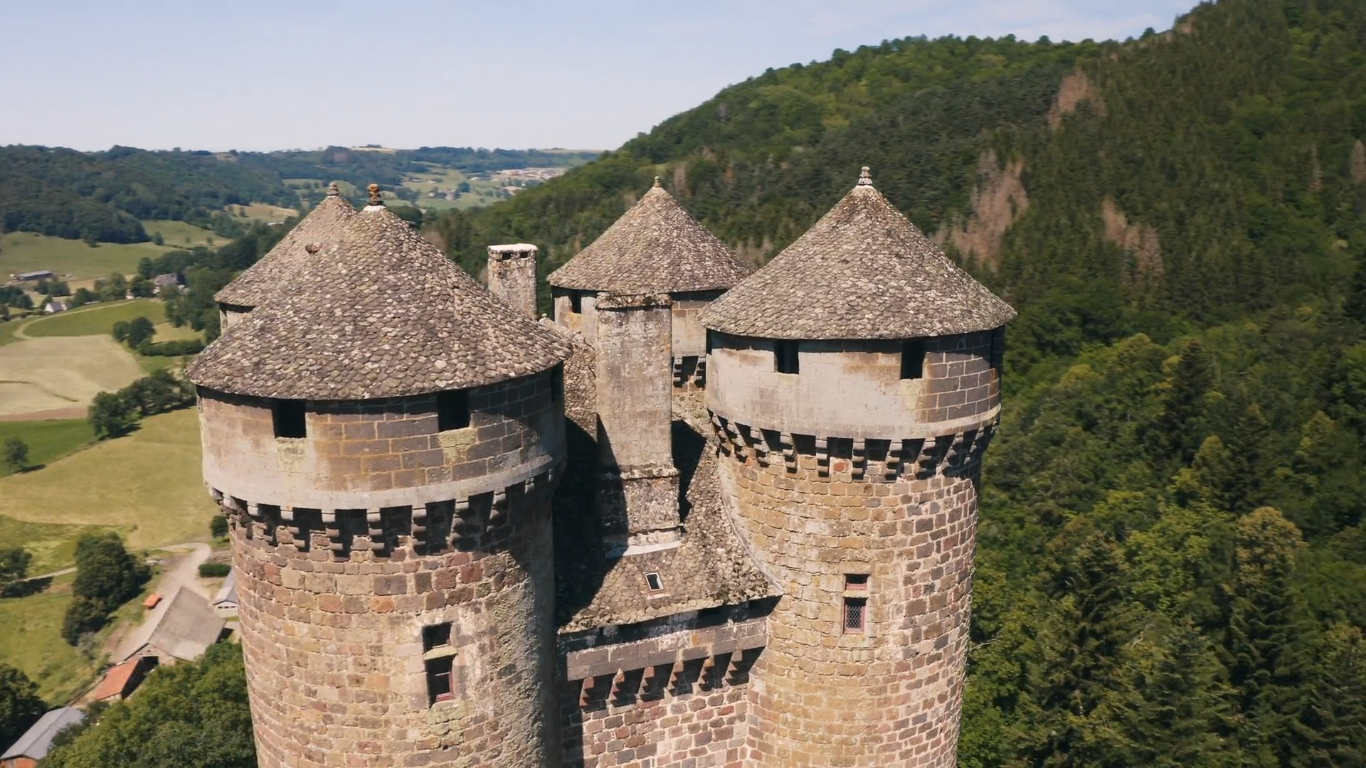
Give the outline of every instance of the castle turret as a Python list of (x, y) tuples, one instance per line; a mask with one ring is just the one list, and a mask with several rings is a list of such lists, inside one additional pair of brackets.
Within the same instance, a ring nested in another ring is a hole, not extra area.
[(967, 644), (980, 460), (998, 420), (1003, 327), (1015, 312), (952, 263), (872, 187), (866, 168), (857, 186), (798, 241), (703, 311), (711, 346), (707, 404), (723, 446), (722, 474), (735, 495), (739, 522), (758, 559), (785, 591), (770, 620), (769, 646), (752, 671), (749, 760), (762, 766), (954, 766)]
[(533, 319), (538, 317), (536, 305), (537, 246), (528, 244), (492, 245), (488, 247), (488, 288), (491, 293), (519, 312)]
[(334, 243), (341, 234), (346, 221), (355, 211), (351, 204), (340, 195), (339, 187), (334, 181), (329, 187), (326, 197), (264, 256), (216, 294), (214, 299), (219, 305), (221, 328), (227, 329), (281, 288), (289, 290), (299, 273), (308, 266), (314, 254), (326, 245)]
[(661, 186), (657, 176), (654, 187), (596, 240), (547, 278), (552, 288), (555, 322), (584, 334), (590, 345), (597, 337), (597, 303), (601, 293), (642, 294), (667, 294), (672, 302), (672, 345), (674, 385), (681, 388), (701, 387), (705, 384), (706, 336), (698, 319), (702, 309), (749, 273), (723, 243), (703, 227)]
[(205, 479), (229, 518), (258, 761), (262, 768), (330, 766), (509, 766), (525, 768), (559, 765), (554, 694), (554, 640), (551, 496), (564, 455), (561, 365), (569, 350), (558, 334), (507, 308), (385, 208), (372, 187), (372, 205), (338, 222), (342, 232), (287, 276), (291, 285), (235, 323), (194, 361), (187, 374), (198, 387)]

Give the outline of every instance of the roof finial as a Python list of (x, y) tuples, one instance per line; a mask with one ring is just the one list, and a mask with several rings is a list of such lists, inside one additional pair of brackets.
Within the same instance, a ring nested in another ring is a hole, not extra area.
[(856, 186), (864, 187), (863, 186), (871, 187), (872, 184), (869, 166), (862, 166), (860, 176)]
[(653, 188), (659, 188), (662, 186), (661, 181), (661, 176), (658, 175), (654, 176)]
[(339, 184), (334, 181), (329, 184), (327, 195), (333, 197), (340, 196), (340, 191)]
[(369, 195), (368, 205), (373, 206), (382, 206), (384, 205), (382, 197), (380, 193), (380, 186), (376, 183), (372, 183), (368, 185)]

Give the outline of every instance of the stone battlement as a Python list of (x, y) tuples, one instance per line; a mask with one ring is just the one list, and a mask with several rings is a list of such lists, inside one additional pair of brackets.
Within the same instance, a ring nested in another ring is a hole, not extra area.
[(803, 460), (823, 476), (848, 471), (854, 479), (891, 482), (908, 475), (923, 479), (939, 474), (965, 474), (976, 470), (997, 427), (997, 418), (975, 424), (972, 428), (950, 434), (887, 440), (781, 433), (734, 422), (713, 413), (712, 421), (722, 452), (744, 463), (751, 458), (762, 467), (782, 464), (790, 472), (796, 472)]
[(544, 488), (552, 488), (559, 478), (560, 465), (498, 490), (461, 498), (436, 500), (422, 504), (370, 509), (324, 509), (293, 507), (241, 499), (212, 488), (211, 494), (231, 523), (242, 527), (250, 538), (260, 539), (286, 557), (349, 560), (361, 553), (371, 553), (374, 558), (388, 558), (401, 549), (426, 556), (454, 549), (462, 551), (483, 550), (495, 552), (508, 514), (518, 498), (532, 496)]

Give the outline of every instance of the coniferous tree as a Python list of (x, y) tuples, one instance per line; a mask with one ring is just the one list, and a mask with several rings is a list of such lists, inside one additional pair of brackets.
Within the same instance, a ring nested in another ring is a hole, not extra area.
[(1292, 655), (1296, 634), (1296, 600), (1292, 581), (1297, 554), (1304, 545), (1299, 530), (1274, 508), (1264, 507), (1242, 517), (1237, 524), (1237, 543), (1233, 580), (1228, 592), (1228, 614), (1224, 650), (1244, 723), (1239, 737), (1249, 756), (1263, 762), (1275, 759), (1276, 743), (1290, 724), (1298, 672)]
[(1316, 768), (1366, 765), (1366, 641), (1360, 628), (1345, 624), (1339, 624), (1330, 628), (1317, 649), (1319, 658), (1306, 685), (1293, 737), (1295, 749), (1287, 750), (1287, 764)]
[(1158, 426), (1169, 456), (1181, 465), (1189, 463), (1205, 436), (1202, 429), (1207, 408), (1205, 398), (1213, 385), (1213, 367), (1198, 339), (1193, 339), (1186, 344), (1171, 376)]

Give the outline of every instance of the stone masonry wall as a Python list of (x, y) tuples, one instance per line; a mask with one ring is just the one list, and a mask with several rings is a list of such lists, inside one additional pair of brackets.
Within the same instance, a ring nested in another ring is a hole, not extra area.
[(488, 247), (488, 288), (491, 293), (519, 312), (533, 319), (538, 317), (536, 306), (536, 266), (538, 249), (534, 245), (522, 244), (492, 245)]
[(798, 341), (799, 374), (777, 373), (773, 341), (716, 334), (708, 361), (708, 407), (719, 416), (762, 429), (784, 433), (860, 439), (894, 439), (917, 438), (964, 429), (989, 416), (998, 408), (1001, 337), (999, 331), (926, 339), (922, 377), (901, 379), (902, 341), (896, 340), (837, 341)]
[[(376, 508), (409, 505), (466, 497), (504, 487), (546, 471), (564, 449), (560, 404), (551, 401), (552, 374), (547, 372), (469, 390), (470, 427), (439, 432), (435, 395), (386, 400), (307, 403), (307, 438), (275, 438), (269, 401), (200, 389), (199, 403), (205, 480), (211, 487), (253, 503), (325, 509)], [(365, 502), (356, 501), (363, 491)]]
[[(242, 636), (260, 768), (435, 766), (540, 768), (560, 764), (554, 692), (553, 559), (550, 514), (551, 483), (543, 482), (427, 509), (420, 526), (404, 534), (378, 530), (360, 533), (339, 551), (330, 532), (292, 525), (271, 512), (254, 517), (230, 508)], [(424, 662), (423, 627), (450, 622), (453, 698), (433, 703), (429, 698)]]
[[(927, 443), (905, 463), (889, 466), (880, 460), (859, 466), (849, 452), (837, 449), (825, 460), (800, 450), (789, 461), (771, 460), (740, 441), (725, 442), (724, 479), (738, 501), (740, 525), (760, 560), (786, 592), (771, 616), (768, 646), (753, 670), (745, 765), (785, 768), (801, 766), (954, 766), (964, 676), (977, 505), (977, 463), (987, 440), (965, 435)], [(845, 631), (844, 597), (866, 600), (867, 619), (864, 631)], [(866, 578), (866, 584), (847, 592), (849, 576)]]
[(768, 635), (763, 616), (712, 625), (691, 613), (659, 621), (647, 637), (603, 636), (593, 632), (560, 638), (566, 681), (561, 690), (560, 705), (565, 765), (574, 768), (704, 768), (739, 765), (745, 748), (749, 673)]

